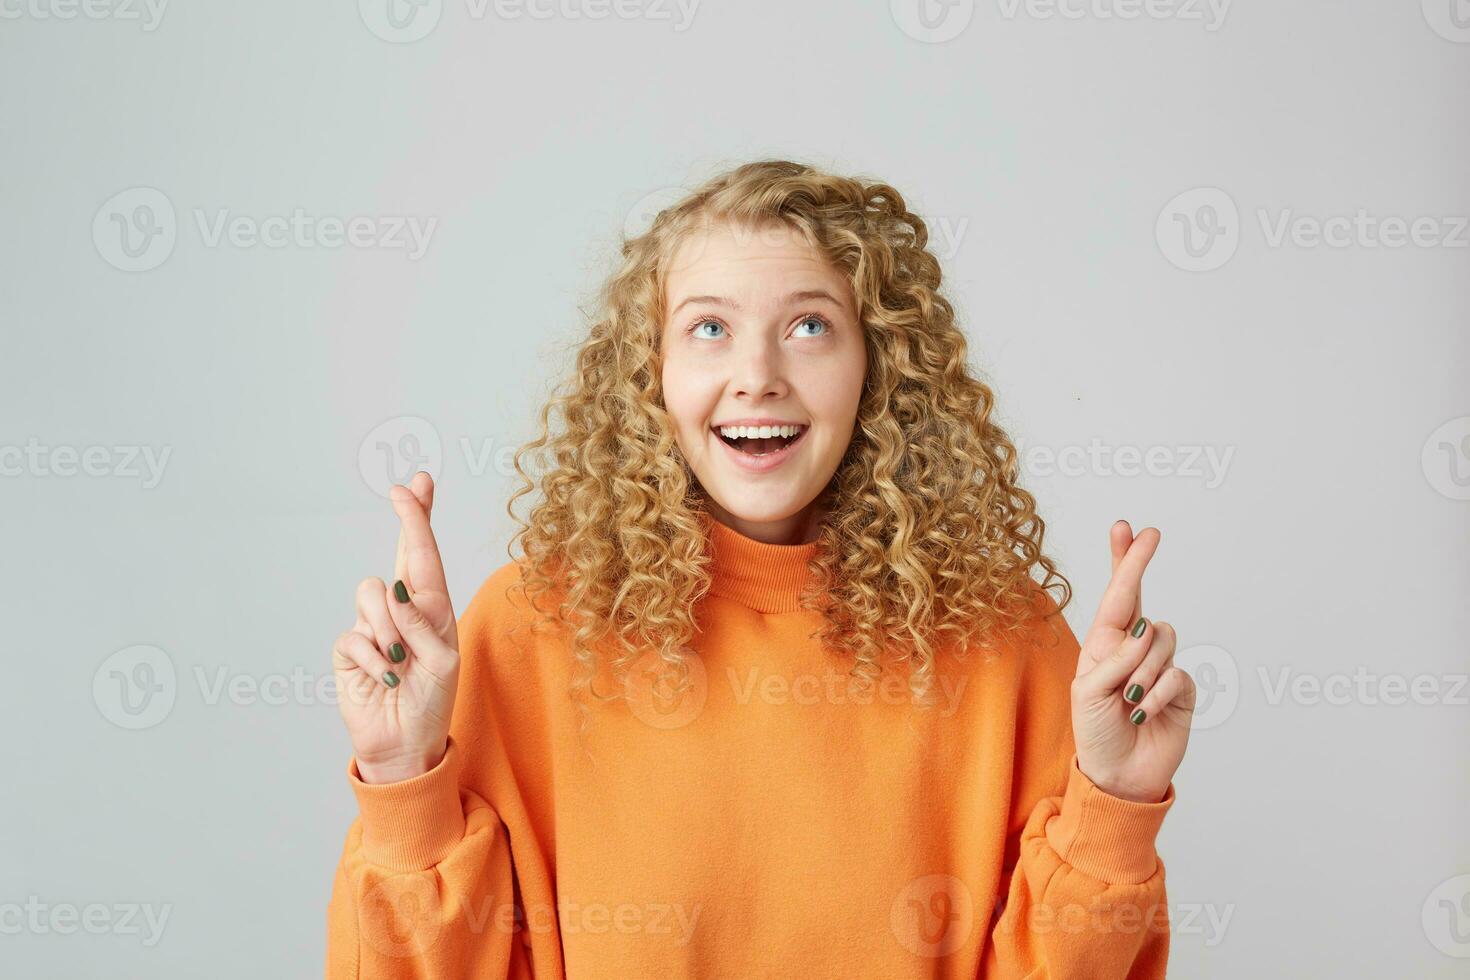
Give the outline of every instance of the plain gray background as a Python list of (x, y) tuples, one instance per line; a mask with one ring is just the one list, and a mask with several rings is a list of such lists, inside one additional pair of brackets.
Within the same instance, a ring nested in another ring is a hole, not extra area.
[[(619, 242), (681, 188), (748, 158), (782, 156), (891, 182), (929, 222), (980, 371), (992, 382), (1048, 524), (1047, 543), (1076, 587), (1071, 625), (1084, 632), (1108, 573), (1107, 527), (1120, 516), (1164, 531), (1145, 585), (1145, 613), (1177, 624), (1181, 655), (1207, 692), (1161, 841), (1175, 926), (1171, 976), (1464, 976), (1470, 968), (1470, 691), (1466, 691), (1470, 433), (1465, 91), (1470, 87), (1470, 9), (1463, 1), (1218, 3), (1114, 0), (808, 3), (626, 0), (621, 7), (433, 0), (389, 19), (386, 0), (175, 4), (3, 0), (0, 20), (0, 257), (5, 379), (0, 389), (5, 786), (0, 833), (0, 972), (12, 977), (319, 976), (331, 879), (355, 807), (345, 775), (350, 749), (331, 694), (329, 642), (351, 623), (354, 583), (390, 571), (397, 525), (384, 496), (388, 461), (426, 462), (441, 479), (435, 518), (458, 610), (508, 554), (506, 451), (525, 440)], [(432, 230), (421, 255), (392, 226), (407, 217)], [(261, 244), (293, 214), (302, 230)], [(359, 217), (355, 245), (332, 225)]]

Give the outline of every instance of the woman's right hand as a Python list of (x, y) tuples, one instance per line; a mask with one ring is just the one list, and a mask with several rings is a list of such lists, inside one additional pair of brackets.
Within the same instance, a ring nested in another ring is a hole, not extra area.
[(428, 473), (416, 473), (408, 486), (391, 486), (390, 497), (401, 524), (393, 586), (376, 577), (363, 580), (356, 591), (356, 624), (335, 641), (332, 656), (339, 706), (348, 730), (362, 781), (384, 784), (412, 778), (433, 769), (444, 757), (457, 686), (460, 660), (456, 622), (437, 545), (429, 523), (435, 485)]

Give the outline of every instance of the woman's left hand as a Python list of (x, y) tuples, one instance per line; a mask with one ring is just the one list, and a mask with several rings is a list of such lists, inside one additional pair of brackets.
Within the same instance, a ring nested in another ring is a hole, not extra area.
[(1162, 800), (1185, 753), (1196, 696), (1195, 683), (1185, 671), (1173, 665), (1177, 637), (1170, 624), (1146, 620), (1141, 614), (1141, 579), (1162, 537), (1157, 529), (1147, 528), (1134, 537), (1126, 521), (1118, 521), (1111, 530), (1112, 577), (1080, 649), (1076, 676), (1071, 689), (1071, 712), (1078, 767), (1099, 788), (1113, 796), (1148, 804)]

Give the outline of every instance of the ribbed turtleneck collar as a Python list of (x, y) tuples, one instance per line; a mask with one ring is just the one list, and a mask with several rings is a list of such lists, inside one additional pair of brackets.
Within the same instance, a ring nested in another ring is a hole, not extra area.
[(710, 569), (712, 577), (711, 594), (729, 598), (759, 612), (770, 613), (792, 612), (800, 609), (800, 596), (809, 576), (807, 565), (817, 552), (821, 542), (786, 545), (769, 544), (752, 539), (706, 515), (711, 556)]

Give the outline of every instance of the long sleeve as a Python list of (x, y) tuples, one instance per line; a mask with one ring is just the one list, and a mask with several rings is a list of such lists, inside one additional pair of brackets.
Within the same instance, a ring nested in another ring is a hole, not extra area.
[(1079, 650), (1077, 640), (1054, 604), (1046, 597), (1048, 631), (1037, 631), (1028, 678), (1022, 686), (1024, 710), (1018, 723), (1016, 752), (1019, 774), (1015, 787), (999, 905), (991, 919), (991, 935), (981, 975), (992, 980), (1087, 978), (1094, 980), (1163, 980), (1170, 946), (1164, 867), (1155, 849), (1155, 840), (1176, 795), (1172, 782), (1160, 802), (1140, 803), (1115, 797), (1093, 784), (1078, 766), (1070, 720), (1070, 687)]
[[(360, 810), (347, 832), (328, 907), (326, 980), (517, 978), (532, 977), (531, 934), (520, 906), (510, 835), (482, 776), (486, 769), (504, 772), (508, 764), (497, 747), (487, 694), (493, 630), (488, 605), (478, 597), (460, 620), (461, 662), (458, 691), (445, 755), (434, 768), (412, 779), (375, 785), (362, 781), (355, 756), (347, 763), (348, 779)], [(540, 933), (555, 944), (556, 931), (541, 924)], [(554, 957), (547, 956), (546, 969), (553, 969)]]
[(1155, 837), (1176, 796), (1172, 783), (1162, 801), (1146, 805), (1114, 797), (1095, 786), (1077, 766), (1073, 754), (1063, 795), (1039, 800), (1020, 835), (1019, 855), (1001, 911), (992, 928), (993, 967), (983, 975), (994, 978), (1092, 978), (1096, 980), (1163, 980), (1170, 942), (1164, 868), (1154, 848)]
[(367, 784), (360, 779), (354, 758), (349, 764), (349, 778), (359, 805), (359, 815), (349, 829), (328, 908), (327, 980), (530, 976), (514, 916), (512, 866), (508, 840), (497, 814), (487, 802), (460, 788), (461, 750), (451, 735), (445, 756), (433, 770), (399, 783)]

